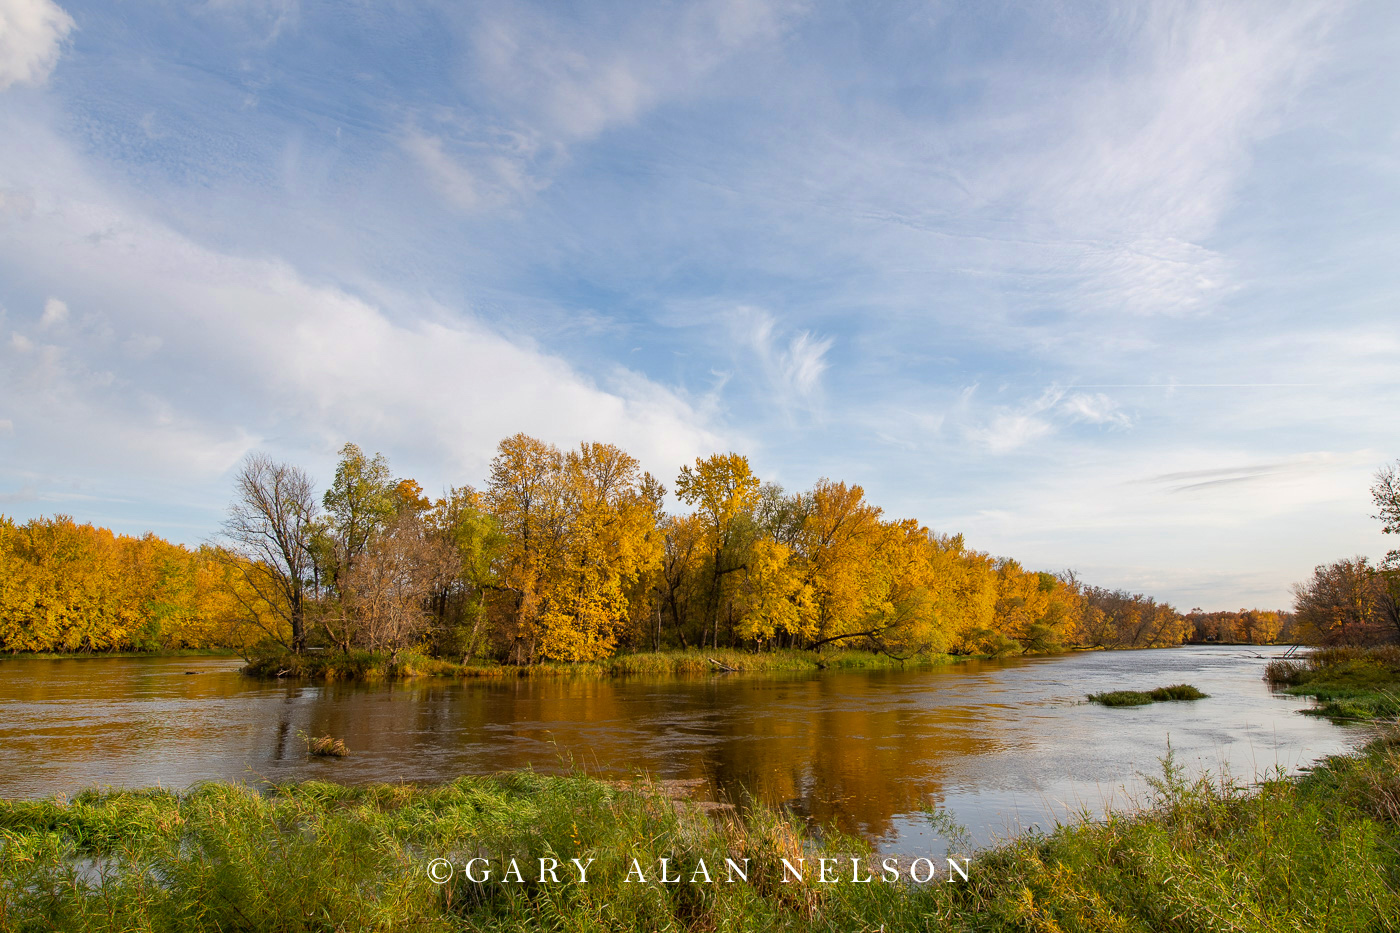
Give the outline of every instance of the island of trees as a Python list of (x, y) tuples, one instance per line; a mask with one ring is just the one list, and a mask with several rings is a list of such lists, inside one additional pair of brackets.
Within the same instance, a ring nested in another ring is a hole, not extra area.
[[(892, 657), (1049, 651), (1065, 647), (1149, 647), (1192, 641), (1271, 641), (1296, 634), (1286, 612), (1185, 613), (1148, 596), (1088, 585), (1071, 573), (1037, 571), (968, 547), (961, 535), (937, 534), (913, 519), (889, 519), (854, 485), (824, 479), (796, 494), (755, 477), (745, 456), (723, 452), (681, 467), (674, 495), (689, 511), (667, 514), (665, 486), (616, 445), (587, 442), (568, 452), (522, 434), (501, 441), (484, 488), (454, 487), (431, 499), (414, 480), (395, 476), (386, 458), (346, 444), (328, 488), (319, 493), (304, 470), (254, 453), (241, 464), (228, 516), (216, 541), (191, 550), (156, 538), (120, 536), (61, 516), (20, 523), (0, 517), (0, 649), (10, 652), (156, 650), (210, 647), (347, 654), (362, 651), (394, 661), (401, 655), (514, 664), (595, 661), (620, 653), (681, 648), (748, 650), (859, 648)], [(1331, 620), (1300, 594), (1303, 640), (1335, 640), (1352, 622)], [(1372, 568), (1345, 565), (1379, 601), (1385, 588)]]

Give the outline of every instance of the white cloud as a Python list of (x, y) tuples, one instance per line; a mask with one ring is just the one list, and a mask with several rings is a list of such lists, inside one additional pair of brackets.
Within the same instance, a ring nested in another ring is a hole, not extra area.
[(69, 315), (69, 309), (66, 303), (56, 298), (51, 297), (46, 301), (41, 315), (40, 326), (45, 329), (65, 324)]
[[(520, 430), (569, 446), (587, 438), (617, 442), (663, 475), (677, 464), (725, 446), (687, 399), (624, 369), (600, 384), (576, 371), (569, 361), (494, 331), (462, 312), (384, 288), (374, 303), (330, 284), (310, 281), (281, 261), (232, 255), (207, 248), (127, 207), (96, 186), (56, 142), (43, 156), (52, 185), (36, 193), (39, 206), (31, 217), (0, 225), (0, 254), (51, 281), (63, 281), (71, 301), (102, 308), (60, 343), (39, 348), (17, 331), (10, 340), (15, 352), (0, 370), (0, 394), (26, 414), (17, 422), (48, 462), (80, 471), (120, 462), (132, 468), (217, 474), (253, 446), (268, 445), (288, 456), (317, 457), (350, 439), (442, 472), (423, 481), (478, 482), (498, 440)], [(142, 361), (159, 350), (163, 364), (153, 368)], [(0, 177), (15, 169), (0, 152)]]
[(57, 62), (62, 42), (75, 25), (71, 16), (51, 0), (0, 0), (0, 92), (15, 84), (41, 85), (45, 82)]
[(1098, 424), (1106, 424), (1127, 427), (1131, 426), (1132, 420), (1112, 399), (1101, 393), (1073, 393), (1066, 396), (1059, 404), (1059, 408), (1073, 419)]
[(1009, 452), (1030, 442), (1050, 434), (1053, 429), (1049, 423), (1032, 415), (1020, 413), (999, 413), (983, 426), (967, 429), (967, 435), (993, 453), (999, 454)]
[(964, 389), (956, 406), (965, 425), (964, 432), (969, 439), (995, 454), (1007, 453), (1031, 442), (1050, 436), (1067, 423), (1084, 423), (1112, 428), (1131, 428), (1132, 420), (1113, 399), (1102, 393), (1072, 392), (1057, 385), (1052, 385), (1033, 398), (1011, 406), (999, 405), (992, 408), (990, 415), (978, 420), (978, 413), (972, 405), (975, 387)]

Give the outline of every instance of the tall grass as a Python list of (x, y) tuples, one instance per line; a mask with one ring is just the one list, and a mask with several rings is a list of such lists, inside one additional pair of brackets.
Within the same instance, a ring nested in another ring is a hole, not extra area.
[(1308, 712), (1341, 721), (1400, 717), (1400, 646), (1389, 645), (1369, 647), (1336, 647), (1317, 649), (1300, 659), (1278, 659), (1267, 664), (1264, 677), (1272, 686), (1293, 695), (1314, 697), (1319, 700), (1319, 707)]
[(363, 651), (339, 652), (313, 652), (296, 656), (279, 649), (253, 654), (243, 672), (256, 677), (294, 677), (318, 680), (368, 681), (427, 676), (493, 679), (528, 677), (597, 677), (697, 675), (721, 672), (794, 672), (833, 669), (904, 668), (949, 663), (960, 659), (945, 655), (919, 655), (903, 660), (876, 653), (841, 648), (821, 655), (812, 651), (786, 650), (758, 653), (730, 649), (680, 650), (624, 654), (596, 662), (544, 662), (521, 666), (490, 663), (458, 663), (406, 651), (396, 658)]
[[(627, 790), (582, 776), (548, 777), (525, 771), (428, 787), (378, 785), (354, 788), (319, 782), (280, 785), (262, 795), (238, 785), (206, 784), (181, 794), (164, 791), (84, 793), (69, 801), (0, 802), (0, 930), (147, 933), (171, 931), (485, 931), (1014, 930), (1018, 931), (1395, 930), (1400, 919), (1400, 741), (1379, 740), (1357, 755), (1326, 760), (1300, 782), (1275, 775), (1256, 787), (1208, 777), (1189, 779), (1169, 757), (1145, 807), (1026, 835), (973, 856), (969, 882), (918, 884), (784, 882), (780, 860), (870, 853), (863, 843), (831, 833), (812, 834), (790, 818), (756, 805), (712, 817), (643, 783)], [(687, 875), (702, 857), (712, 869), (750, 858), (749, 882), (659, 884), (622, 881), (633, 856), (650, 872), (662, 856)], [(445, 884), (434, 884), (425, 867), (434, 856), (461, 863), (475, 856), (517, 860), (525, 869), (521, 884), (473, 883), (458, 869)], [(539, 858), (594, 860), (587, 883), (538, 883), (534, 869)]]

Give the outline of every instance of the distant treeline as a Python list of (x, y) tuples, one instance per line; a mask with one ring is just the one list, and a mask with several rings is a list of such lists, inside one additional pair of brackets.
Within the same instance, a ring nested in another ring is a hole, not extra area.
[(1295, 616), (1288, 612), (1253, 609), (1233, 611), (1208, 612), (1194, 609), (1185, 616), (1190, 628), (1187, 638), (1189, 643), (1265, 644), (1296, 641), (1298, 635)]
[(192, 550), (149, 534), (139, 537), (124, 536), (61, 516), (34, 519), (21, 525), (0, 515), (0, 650), (11, 652), (138, 651), (245, 646), (263, 636), (239, 605), (240, 577), (237, 558), (210, 546)]
[(319, 495), (303, 470), (255, 454), (244, 461), (219, 545), (190, 550), (153, 537), (126, 538), (60, 517), (0, 525), (0, 648), (7, 651), (106, 650), (247, 644), (261, 636), (296, 651), (309, 646), (396, 654), (409, 649), (438, 657), (525, 662), (598, 660), (624, 650), (723, 647), (751, 649), (853, 647), (893, 654), (995, 654), (1063, 648), (1177, 645), (1193, 633), (1192, 622), (1170, 605), (1143, 595), (1085, 585), (1071, 573), (1040, 572), (968, 547), (960, 535), (937, 534), (912, 519), (887, 519), (858, 486), (822, 479), (810, 490), (792, 493), (755, 477), (745, 456), (720, 453), (681, 468), (674, 488), (687, 513), (667, 514), (664, 486), (618, 446), (592, 442), (568, 452), (521, 434), (501, 441), (484, 488), (456, 487), (431, 500), (414, 480), (395, 477), (385, 458), (346, 444), (329, 488)]

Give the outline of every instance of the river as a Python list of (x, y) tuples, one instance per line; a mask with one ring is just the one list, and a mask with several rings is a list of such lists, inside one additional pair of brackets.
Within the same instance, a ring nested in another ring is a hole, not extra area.
[[(1143, 791), (1142, 774), (1158, 774), (1169, 744), (1184, 767), (1247, 778), (1275, 769), (1292, 770), (1352, 744), (1354, 732), (1299, 713), (1311, 702), (1272, 694), (1261, 679), (1265, 659), (1283, 649), (1200, 646), (968, 662), (931, 669), (604, 680), (539, 678), (484, 683), (425, 679), (389, 684), (317, 684), (256, 681), (238, 674), (238, 660), (206, 658), (12, 659), (0, 661), (0, 798), (36, 798), (96, 786), (184, 788), (200, 780), (278, 781), (313, 778), (350, 782), (427, 782), (526, 766), (552, 773), (575, 766), (602, 777), (625, 778), (641, 773), (679, 782), (701, 798), (737, 800), (747, 793), (816, 821), (863, 835), (887, 852), (925, 847), (934, 839), (920, 808), (941, 805), (981, 843), (1084, 810), (1097, 814)], [(1180, 683), (1192, 683), (1211, 695), (1205, 700), (1111, 709), (1082, 702), (1086, 693)], [(339, 736), (353, 752), (345, 759), (308, 758), (300, 734)]]

